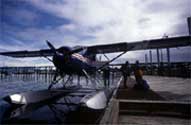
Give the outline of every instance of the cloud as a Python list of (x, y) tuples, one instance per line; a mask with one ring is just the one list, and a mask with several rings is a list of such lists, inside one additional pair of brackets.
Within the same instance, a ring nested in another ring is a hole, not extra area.
[[(23, 29), (13, 28), (9, 28), (13, 31), (7, 31), (15, 41), (23, 41), (22, 43), (16, 42), (13, 46), (18, 46), (21, 44), (23, 48), (30, 49), (35, 49), (46, 48), (45, 40), (49, 40), (57, 47), (64, 45), (74, 46), (75, 45), (90, 45), (111, 43), (124, 42), (129, 42), (148, 39), (157, 38), (161, 38), (165, 33), (170, 36), (188, 35), (186, 17), (190, 15), (189, 6), (189, 0), (173, 1), (175, 0), (162, 0), (158, 1), (152, 0), (103, 0), (58, 0), (54, 1), (50, 0), (22, 0), (31, 5), (36, 12), (41, 12), (41, 14), (47, 14), (47, 17), (42, 20), (44, 18), (39, 18), (40, 14), (33, 15), (34, 13), (26, 9), (25, 11), (18, 12), (19, 18), (28, 22), (32, 21), (37, 22), (43, 22), (44, 27), (43, 28), (37, 25), (33, 25), (32, 27), (28, 27)], [(124, 58), (130, 58), (139, 57), (143, 52), (137, 53), (132, 52), (132, 53), (125, 55)], [(56, 20), (49, 21), (48, 16)], [(59, 23), (56, 25), (53, 23), (60, 19)], [(24, 15), (24, 18), (19, 16)], [(25, 48), (23, 44), (27, 45)], [(67, 22), (63, 20), (67, 20)]]
[[(130, 1), (124, 0), (117, 1), (113, 0), (90, 0), (92, 1), (86, 0), (79, 0), (59, 1), (54, 3), (44, 0), (38, 1), (40, 0), (32, 0), (31, 3), (38, 8), (62, 18), (66, 18), (68, 19), (77, 26), (77, 30), (82, 31), (79, 29), (84, 29), (83, 31), (95, 37), (97, 41), (101, 40), (105, 40), (105, 42), (113, 40), (113, 42), (118, 41), (128, 41), (135, 40), (140, 39), (138, 40), (144, 39), (160, 37), (165, 33), (172, 35), (174, 35), (172, 29), (181, 23), (186, 24), (186, 17), (180, 19), (180, 16), (189, 11), (188, 5), (189, 1), (188, 0), (176, 1), (171, 1), (173, 0), (168, 1), (164, 0), (158, 1), (149, 1), (147, 0), (143, 2), (139, 0)], [(92, 31), (90, 29), (98, 28), (96, 27), (101, 27), (100, 30)], [(148, 20), (140, 23), (140, 20), (143, 20), (146, 19)], [(183, 16), (188, 16), (188, 14)]]
[[(110, 43), (124, 41), (130, 42), (132, 41), (162, 37), (164, 33), (172, 36), (176, 34), (176, 35), (180, 35), (187, 32), (186, 27), (186, 17), (182, 17), (183, 13), (187, 12), (188, 7), (188, 0), (176, 1), (168, 1), (162, 0), (157, 2), (145, 0), (145, 1), (136, 0), (132, 1), (122, 0), (118, 1), (112, 0), (90, 0), (64, 0), (66, 1), (59, 0), (55, 2), (51, 1), (43, 0), (25, 0), (39, 9), (47, 13), (49, 13), (57, 17), (66, 19), (70, 20), (70, 23), (57, 26), (58, 27), (50, 27), (50, 30), (46, 28), (42, 30), (36, 27), (25, 30), (20, 34), (24, 34), (30, 38), (34, 38), (33, 34), (25, 34), (29, 31), (33, 31), (34, 35), (38, 38), (43, 38), (37, 36), (48, 36), (53, 40), (58, 41), (62, 41), (64, 37), (59, 37), (58, 32), (61, 33), (60, 35), (64, 34), (65, 37), (72, 37), (78, 39), (83, 42), (85, 37), (90, 38), (86, 43), (89, 44), (93, 44)], [(179, 34), (179, 25), (184, 26)], [(71, 44), (76, 44), (74, 40)], [(52, 36), (56, 36), (55, 38)]]
[(37, 20), (38, 16), (34, 13), (25, 9), (20, 9), (22, 10), (18, 10), (14, 11), (16, 10), (11, 10), (10, 13), (12, 14), (8, 15), (5, 15), (9, 17), (9, 19), (13, 20), (11, 21), (18, 25), (27, 26), (34, 26), (35, 24), (35, 20)]

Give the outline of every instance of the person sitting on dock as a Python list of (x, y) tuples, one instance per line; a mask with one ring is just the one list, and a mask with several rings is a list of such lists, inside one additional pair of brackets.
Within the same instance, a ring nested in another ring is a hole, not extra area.
[(143, 90), (148, 90), (150, 88), (146, 80), (143, 79), (143, 72), (140, 67), (139, 62), (140, 61), (136, 61), (136, 63), (134, 69), (134, 73), (136, 81), (136, 84), (134, 85), (134, 89)]
[(129, 63), (127, 60), (126, 63), (122, 65), (120, 70), (121, 70), (123, 76), (124, 88), (127, 88), (127, 83), (126, 85), (127, 80), (130, 76), (130, 68)]

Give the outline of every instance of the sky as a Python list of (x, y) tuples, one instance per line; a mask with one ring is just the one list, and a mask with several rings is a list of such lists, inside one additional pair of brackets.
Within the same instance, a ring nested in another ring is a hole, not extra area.
[[(48, 48), (45, 41), (49, 40), (57, 47), (65, 45), (69, 46), (84, 45), (92, 45), (112, 43), (140, 41), (141, 40), (162, 38), (165, 34), (170, 37), (188, 35), (188, 28), (186, 18), (191, 16), (191, 4), (190, 0), (0, 0), (1, 11), (0, 12), (0, 51), (32, 50), (44, 49)], [(49, 65), (51, 64), (45, 59), (41, 58), (32, 58), (18, 59), (0, 56), (0, 66), (26, 66)], [(172, 49), (171, 55), (172, 57), (171, 61), (191, 61), (191, 59), (189, 51), (190, 47), (182, 48)], [(123, 56), (118, 62), (123, 62), (126, 60), (133, 62), (138, 59), (143, 60), (148, 51), (139, 51), (135, 52), (130, 52)], [(155, 52), (153, 49), (153, 55), (155, 60)], [(108, 56), (112, 57), (116, 54), (111, 54)], [(164, 49), (162, 53), (166, 53)]]

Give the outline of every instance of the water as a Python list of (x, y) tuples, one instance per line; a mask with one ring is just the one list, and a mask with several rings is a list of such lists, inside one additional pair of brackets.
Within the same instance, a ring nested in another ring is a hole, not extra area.
[[(11, 123), (15, 123), (14, 118), (16, 118), (16, 122), (19, 123), (45, 123), (49, 124), (56, 123), (70, 123), (75, 121), (77, 123), (92, 123), (96, 122), (99, 118), (100, 114), (104, 110), (91, 110), (86, 108), (84, 109), (79, 107), (81, 103), (82, 98), (86, 96), (89, 93), (83, 93), (76, 91), (75, 92), (76, 96), (72, 96), (69, 94), (67, 94), (62, 97), (58, 99), (52, 100), (51, 103), (45, 102), (47, 103), (39, 103), (31, 105), (24, 105), (15, 109), (13, 109), (8, 117), (4, 117), (4, 113), (5, 113), (9, 112), (10, 104), (9, 104), (2, 100), (0, 100), (0, 122), (7, 124)], [(38, 90), (47, 89), (52, 80), (52, 76), (46, 77), (44, 75), (40, 75), (36, 76), (36, 75), (27, 76), (19, 75), (21, 76), (9, 75), (0, 80), (0, 98), (2, 98), (6, 96), (11, 94)], [(100, 88), (104, 87), (103, 81), (104, 81), (102, 76), (97, 74), (96, 78), (94, 78), (88, 79), (88, 83), (86, 78), (82, 77), (80, 78), (81, 80), (80, 85), (87, 88), (91, 88), (95, 86), (97, 87), (95, 88)], [(118, 80), (119, 81), (120, 76), (119, 78), (115, 76), (115, 80), (112, 76), (110, 80), (111, 82), (110, 87), (115, 87)], [(78, 84), (78, 76), (73, 76), (73, 80), (72, 78), (67, 86), (72, 85)], [(66, 76), (64, 80), (62, 80), (57, 84), (53, 87), (58, 87), (62, 86), (63, 81), (66, 81), (68, 76)], [(80, 117), (88, 114), (88, 119), (85, 118), (87, 117)], [(92, 89), (89, 89), (93, 92), (87, 91), (90, 93), (94, 92), (93, 91)], [(79, 90), (84, 91), (84, 88)], [(101, 102), (99, 101), (101, 100), (97, 101), (95, 102)]]
[(12, 78), (11, 80), (5, 79), (0, 81), (0, 98), (1, 98), (7, 95), (17, 93), (29, 91), (35, 90), (39, 90), (44, 89), (48, 87), (48, 83), (47, 83), (42, 80), (37, 80), (39, 81), (29, 79), (28, 82), (26, 78), (26, 80), (16, 79), (18, 78)]
[[(190, 88), (191, 79), (186, 79), (170, 77), (148, 76), (144, 76), (144, 77), (148, 82), (151, 88), (159, 94), (167, 99), (167, 101), (173, 100), (182, 101), (191, 101), (191, 97)], [(9, 75), (1, 79), (0, 80), (0, 98), (10, 94), (23, 92), (35, 90), (47, 89), (47, 88), (51, 82), (52, 78), (52, 76), (40, 75), (37, 76), (33, 74), (34, 75), (22, 75), (18, 76), (14, 75)], [(40, 120), (43, 119), (46, 121), (50, 121), (49, 125), (50, 124), (53, 123), (62, 122), (60, 123), (67, 121), (68, 119), (63, 119), (63, 117), (65, 117), (67, 113), (72, 112), (77, 107), (73, 105), (69, 106), (60, 104), (64, 104), (66, 100), (70, 100), (71, 103), (76, 103), (77, 105), (80, 101), (82, 97), (68, 97), (66, 96), (65, 98), (58, 100), (58, 102), (54, 104), (48, 105), (42, 106), (44, 107), (39, 107), (37, 111), (35, 110), (34, 112), (22, 115), (25, 118), (32, 121), (36, 121), (39, 123)], [(110, 78), (111, 83), (111, 87), (115, 87), (120, 78), (120, 74), (114, 74), (114, 76)], [(92, 87), (92, 86), (91, 82), (95, 82), (95, 78), (94, 81), (90, 81), (87, 83), (85, 78), (81, 78), (81, 84), (85, 87)], [(98, 87), (104, 87), (103, 80), (102, 76), (97, 75), (96, 79), (100, 82), (96, 84), (94, 84)], [(75, 76), (74, 75), (72, 84), (78, 84), (77, 80), (77, 76)], [(85, 115), (89, 116), (88, 112), (84, 112), (86, 114), (75, 117), (81, 119), (80, 116), (84, 116)], [(60, 83), (56, 85), (56, 87), (61, 86), (63, 81), (60, 81)], [(72, 119), (69, 119), (70, 122), (70, 120), (74, 121), (74, 116), (72, 113)], [(63, 80), (66, 81), (67, 77)], [(87, 121), (86, 117), (81, 117), (86, 119)], [(94, 114), (96, 113), (91, 113)]]
[[(49, 74), (50, 75), (43, 75), (45, 74), (39, 75), (34, 74), (30, 75), (14, 75), (10, 74), (10, 75), (5, 76), (0, 79), (0, 98), (2, 98), (6, 96), (11, 94), (24, 92), (38, 90), (47, 89), (51, 82), (53, 78), (53, 75)], [(91, 77), (91, 81), (89, 78), (88, 80), (84, 77), (80, 77), (80, 85), (91, 88), (94, 87), (100, 88), (104, 87), (104, 81), (102, 76), (101, 75), (97, 75), (96, 78)], [(110, 83), (111, 83), (110, 87), (115, 87), (116, 84), (119, 79), (120, 78), (115, 76), (117, 75), (114, 75), (110, 77)], [(66, 85), (73, 85), (78, 84), (78, 76), (73, 76), (73, 79)], [(62, 87), (63, 85), (63, 81), (62, 79), (59, 83), (54, 86), (55, 87)], [(64, 80), (65, 81), (67, 80), (68, 76), (66, 76)], [(91, 84), (92, 83), (94, 84)]]

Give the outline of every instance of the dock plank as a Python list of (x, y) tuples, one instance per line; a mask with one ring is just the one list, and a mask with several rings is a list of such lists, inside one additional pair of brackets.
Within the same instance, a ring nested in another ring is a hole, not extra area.
[[(169, 124), (190, 124), (191, 122), (191, 104), (188, 102), (182, 102), (174, 100), (169, 100), (157, 92), (152, 90), (152, 87), (150, 90), (146, 91), (137, 90), (133, 89), (133, 85), (135, 84), (135, 80), (133, 78), (129, 78), (127, 83), (128, 87), (127, 88), (123, 88), (123, 80), (121, 80), (119, 85), (116, 91), (115, 95), (113, 95), (112, 100), (109, 105), (107, 110), (103, 117), (101, 124), (135, 124), (135, 125), (140, 124), (149, 125), (154, 124), (158, 125), (165, 124), (171, 125)], [(115, 120), (118, 119), (118, 121)]]
[(157, 93), (151, 89), (147, 90), (148, 91), (140, 90), (133, 89), (133, 85), (136, 83), (135, 79), (131, 78), (128, 78), (126, 85), (127, 85), (127, 88), (124, 88), (123, 85), (123, 79), (121, 82), (117, 91), (116, 96), (117, 99), (129, 99), (133, 100), (131, 99), (140, 100), (165, 100), (165, 98), (164, 98)]
[(118, 100), (119, 102), (119, 107), (120, 111), (119, 112), (120, 114), (135, 115), (145, 115), (156, 116), (154, 115), (163, 116), (169, 116), (185, 118), (190, 118), (191, 116), (191, 112), (190, 114), (191, 108), (191, 104), (186, 102), (164, 101), (159, 101), (141, 100)]

